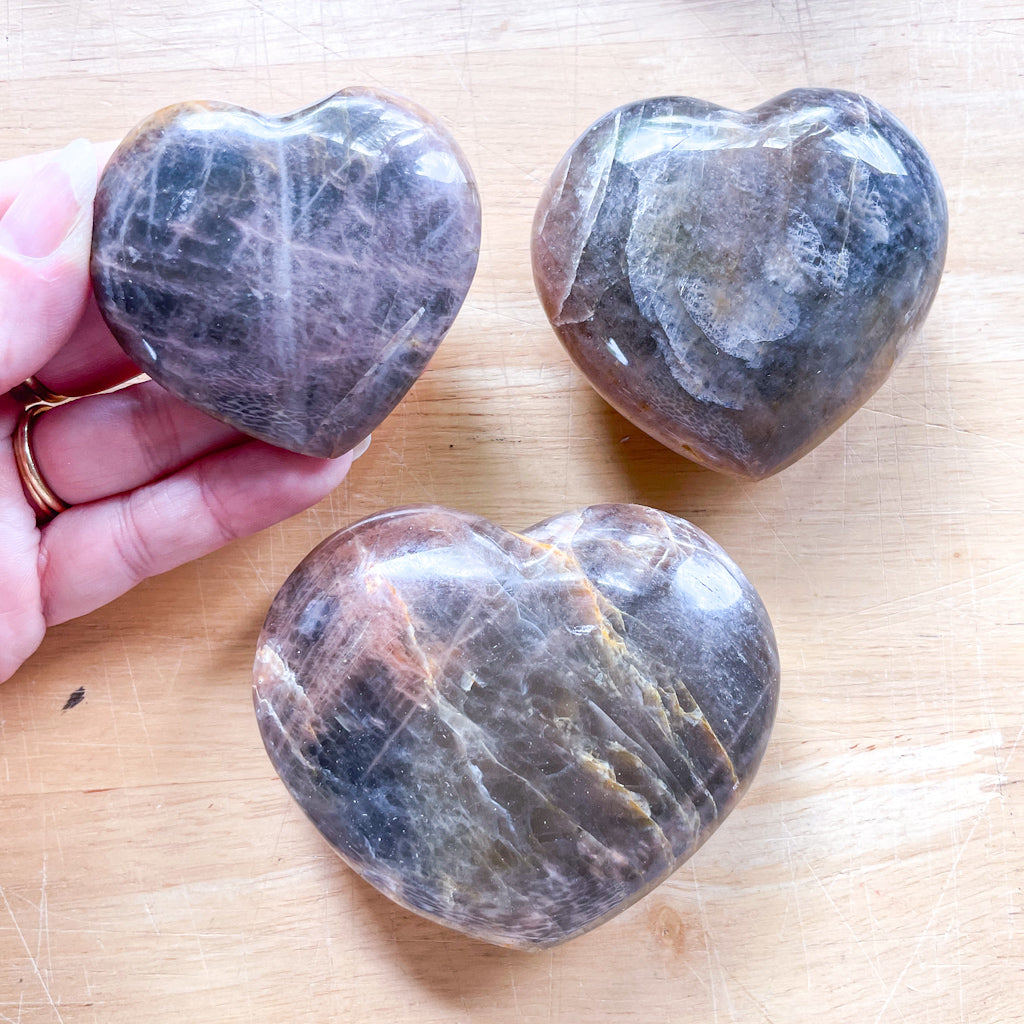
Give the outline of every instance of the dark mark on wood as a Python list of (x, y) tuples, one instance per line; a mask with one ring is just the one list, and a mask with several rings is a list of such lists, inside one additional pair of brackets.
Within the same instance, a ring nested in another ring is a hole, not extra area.
[(67, 711), (79, 705), (85, 698), (85, 688), (81, 686), (72, 692), (63, 706), (62, 711)]

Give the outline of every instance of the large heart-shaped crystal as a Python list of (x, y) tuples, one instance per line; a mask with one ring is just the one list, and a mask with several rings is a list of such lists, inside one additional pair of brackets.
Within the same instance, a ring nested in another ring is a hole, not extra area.
[(559, 164), (536, 213), (533, 248), (535, 280), (546, 312), (569, 353), (603, 397), (627, 418), (669, 447), (709, 467), (757, 479), (784, 468), (820, 442), (876, 391), (932, 303), (942, 271), (948, 218), (940, 179), (922, 147), (893, 116), (861, 95), (801, 88), (742, 114), (691, 98), (667, 97), (626, 105), (597, 120), (577, 141)]
[(248, 434), (289, 449), (319, 456), (336, 456), (351, 448), (383, 420), (416, 380), (453, 321), (472, 281), (479, 252), (480, 216), (477, 192), (466, 161), (447, 132), (427, 114), (393, 97), (363, 89), (348, 89), (306, 109), (278, 118), (219, 103), (185, 103), (159, 111), (127, 136), (103, 173), (96, 199), (92, 275), (99, 307), (116, 338), (136, 363), (171, 392)]
[(676, 869), (729, 813), (751, 779), (765, 749), (778, 698), (778, 660), (772, 628), (759, 596), (732, 561), (710, 538), (684, 520), (636, 505), (603, 505), (554, 517), (518, 535), (479, 517), (432, 506), (384, 511), (335, 534), (307, 556), (276, 595), (261, 635), (254, 673), (257, 718), (270, 758), (295, 799), (346, 862), (386, 895), (429, 918), (496, 944), (525, 948), (548, 947), (581, 933), (625, 908)]

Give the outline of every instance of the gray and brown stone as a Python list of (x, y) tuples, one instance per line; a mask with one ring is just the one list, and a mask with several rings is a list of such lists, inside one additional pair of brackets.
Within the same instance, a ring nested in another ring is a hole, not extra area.
[(822, 89), (798, 89), (742, 113), (694, 99), (668, 96), (626, 105), (600, 118), (577, 140), (556, 169), (537, 210), (533, 243), (534, 276), (545, 310), (570, 355), (601, 395), (625, 417), (670, 448), (714, 469), (749, 478), (763, 478), (789, 465), (831, 433), (877, 389), (928, 312), (938, 286), (946, 250), (947, 210), (938, 174), (920, 144), (891, 114), (861, 95)]
[(96, 199), (92, 275), (99, 307), (116, 338), (136, 363), (171, 392), (224, 422), (281, 447), (318, 456), (337, 456), (353, 447), (388, 415), (424, 369), (466, 296), (477, 264), (480, 232), (479, 201), (471, 173), (451, 135), (425, 112), (395, 97), (365, 89), (346, 89), (313, 106), (279, 118), (220, 103), (185, 103), (162, 110), (139, 125), (121, 144), (102, 175)]
[(271, 759), (294, 798), (341, 856), (380, 891), (414, 911), (473, 936), (505, 946), (542, 949), (578, 935), (624, 909), (673, 872), (715, 829), (747, 788), (765, 750), (778, 699), (778, 659), (771, 623), (756, 591), (713, 540), (682, 519), (636, 505), (602, 505), (556, 516), (520, 534), (476, 516), (434, 507), (400, 508), (369, 517), (329, 537), (298, 566), (274, 599), (258, 644), (254, 697), (259, 726)]

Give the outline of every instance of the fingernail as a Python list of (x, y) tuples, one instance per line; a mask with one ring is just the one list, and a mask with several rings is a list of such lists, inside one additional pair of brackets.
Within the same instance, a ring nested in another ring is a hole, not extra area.
[(368, 435), (352, 449), (351, 456), (353, 462), (362, 456), (368, 449), (372, 439), (372, 435)]
[(91, 208), (96, 186), (96, 157), (92, 144), (81, 138), (67, 146), (46, 163), (18, 195), (0, 220), (0, 249), (24, 258), (41, 259), (52, 255), (67, 241), (91, 230)]

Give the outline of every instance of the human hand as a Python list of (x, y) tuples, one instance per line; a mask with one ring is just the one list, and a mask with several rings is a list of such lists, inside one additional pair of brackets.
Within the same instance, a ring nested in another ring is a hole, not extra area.
[[(87, 613), (116, 598), (142, 580), (206, 554), (233, 539), (259, 531), (318, 502), (342, 481), (353, 459), (350, 453), (332, 461), (291, 453), (251, 439), (179, 401), (152, 382), (137, 383), (110, 394), (95, 394), (136, 377), (139, 373), (111, 336), (90, 293), (88, 269), (93, 201), (98, 171), (112, 149), (78, 141), (59, 153), (0, 163), (0, 681), (6, 680), (39, 645), (47, 627)], [(31, 376), (58, 394), (91, 396), (47, 410), (31, 421), (31, 449), (43, 480), (70, 508), (40, 526), (23, 490), (14, 454), (15, 435), (24, 404), (9, 392)]]

